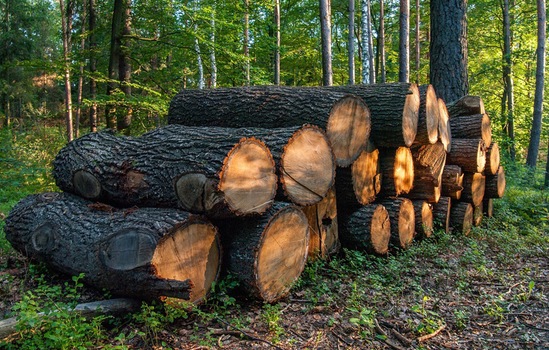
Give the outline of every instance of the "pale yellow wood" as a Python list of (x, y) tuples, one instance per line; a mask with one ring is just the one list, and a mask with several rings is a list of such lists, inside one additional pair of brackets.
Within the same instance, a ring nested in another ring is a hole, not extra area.
[(388, 250), (391, 233), (390, 226), (390, 221), (389, 214), (386, 208), (382, 205), (377, 205), (372, 218), (370, 230), (371, 234), (370, 235), (372, 246), (375, 252), (379, 254), (386, 254)]
[(409, 200), (404, 200), (401, 204), (399, 212), (398, 228), (399, 232), (400, 246), (406, 248), (410, 246), (413, 240), (415, 233), (415, 219), (414, 208), (413, 203)]
[(378, 149), (373, 147), (362, 151), (358, 159), (353, 164), (351, 169), (352, 171), (353, 187), (356, 198), (360, 204), (365, 205), (373, 201), (379, 191), (381, 184), (376, 184), (377, 175), (379, 174), (379, 153)]
[(420, 102), (420, 95), (418, 86), (415, 84), (410, 84), (410, 93), (406, 97), (406, 99), (403, 111), (402, 126), (403, 139), (407, 141), (406, 146), (410, 147), (415, 139), (417, 132), (417, 127)]
[(395, 151), (393, 179), (396, 195), (409, 192), (413, 186), (414, 174), (413, 158), (411, 150), (407, 147), (400, 147)]

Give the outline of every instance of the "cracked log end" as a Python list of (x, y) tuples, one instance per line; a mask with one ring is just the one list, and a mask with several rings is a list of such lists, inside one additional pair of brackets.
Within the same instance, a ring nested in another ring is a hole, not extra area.
[(351, 170), (353, 185), (353, 189), (357, 200), (360, 204), (365, 205), (374, 201), (381, 188), (381, 177), (379, 163), (379, 150), (369, 142), (369, 146), (364, 150), (353, 164)]
[(406, 97), (405, 103), (402, 116), (402, 133), (404, 142), (406, 146), (410, 147), (413, 143), (417, 134), (419, 113), (420, 101), (420, 95), (418, 86), (415, 84), (411, 84), (408, 95)]
[(396, 195), (404, 194), (409, 193), (413, 186), (414, 174), (413, 157), (410, 149), (406, 147), (399, 147), (395, 153), (393, 171), (393, 178)]
[(440, 110), (435, 90), (433, 86), (429, 84), (427, 88), (426, 95), (425, 111), (426, 115), (426, 125), (429, 144), (430, 142), (432, 144), (437, 142), (439, 134), (438, 130), (440, 117)]
[(451, 147), (452, 137), (450, 125), (448, 111), (445, 102), (440, 98), (438, 98), (439, 112), (439, 123), (438, 128), (439, 138), (445, 148), (446, 152), (451, 152)]
[(340, 246), (339, 241), (338, 221), (337, 216), (336, 193), (333, 187), (328, 192), (325, 198), (321, 201), (313, 205), (303, 207), (302, 210), (308, 219), (309, 225), (309, 247), (308, 251), (309, 259), (313, 260), (317, 258), (324, 258), (338, 251)]

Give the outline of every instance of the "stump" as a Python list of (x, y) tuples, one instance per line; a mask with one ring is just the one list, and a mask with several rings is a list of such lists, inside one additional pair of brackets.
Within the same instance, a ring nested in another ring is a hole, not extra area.
[(491, 176), (490, 175), (486, 176), (485, 188), (484, 197), (487, 198), (502, 198), (505, 192), (506, 182), (504, 170), (503, 166), (499, 166), (497, 171), (495, 175)]
[(441, 194), (443, 196), (448, 196), (456, 200), (460, 200), (463, 187), (463, 179), (464, 175), (460, 166), (457, 165), (447, 164), (444, 168), (442, 175)]
[(462, 202), (458, 202), (451, 206), (450, 215), (450, 225), (454, 231), (458, 231), (463, 234), (467, 236), (470, 232), (473, 224), (473, 207), (470, 203)]
[(486, 154), (486, 156), (485, 175), (489, 176), (490, 175), (496, 175), (499, 167), (500, 165), (500, 153), (498, 144), (494, 142), (493, 141), (487, 149)]
[(390, 244), (396, 248), (401, 249), (407, 249), (412, 243), (415, 233), (415, 220), (414, 205), (409, 199), (403, 198), (388, 198), (380, 201), (379, 204), (383, 205), (387, 210), (389, 214), (391, 230)]
[(207, 220), (176, 209), (160, 208), (133, 208), (126, 210), (118, 210), (105, 204), (93, 203), (68, 193), (46, 193), (26, 197), (15, 206), (6, 220), (6, 237), (15, 249), (33, 259), (44, 262), (59, 272), (71, 275), (83, 273), (85, 282), (99, 289), (104, 288), (113, 294), (148, 299), (163, 297), (174, 297), (198, 302), (206, 296), (212, 284), (218, 277), (221, 264), (221, 248), (217, 235), (217, 229)]
[(475, 115), (455, 116), (450, 117), (449, 121), (453, 138), (464, 139), (482, 139), (486, 145), (490, 145), (492, 141), (492, 134), (490, 120), (487, 114), (473, 114)]
[(325, 258), (337, 252), (340, 247), (339, 239), (338, 222), (336, 198), (336, 191), (333, 187), (323, 200), (316, 204), (303, 207), (302, 209), (308, 220), (309, 226), (309, 247), (308, 254), (309, 258), (313, 260), (317, 258)]
[(449, 122), (449, 117), (446, 105), (443, 100), (439, 98), (438, 100), (439, 110), (439, 122), (438, 127), (439, 139), (444, 146), (445, 150), (449, 153), (452, 149), (452, 137), (451, 128)]
[(443, 229), (447, 235), (450, 231), (450, 218), (451, 202), (452, 202), (450, 197), (442, 196), (439, 201), (433, 205), (433, 211), (434, 227), (437, 229)]
[(433, 231), (433, 212), (432, 205), (426, 201), (422, 200), (413, 200), (412, 202), (414, 206), (415, 220), (415, 227), (416, 233), (419, 238), (428, 238), (432, 235)]
[(380, 204), (369, 204), (361, 207), (343, 220), (341, 234), (341, 239), (343, 245), (352, 249), (357, 249), (380, 255), (385, 255), (388, 251), (391, 232), (389, 214), (385, 207)]
[(379, 195), (384, 197), (395, 196), (407, 193), (412, 189), (414, 178), (414, 170), (412, 153), (409, 147), (400, 147), (396, 149), (384, 149), (380, 150), (380, 166), (382, 179), (381, 188)]
[(480, 173), (465, 173), (463, 181), (463, 189), (461, 197), (461, 201), (470, 203), (477, 206), (480, 205), (485, 195), (485, 176)]
[(448, 164), (452, 164), (460, 166), (464, 172), (476, 173), (475, 172), (480, 173), (484, 171), (486, 162), (486, 147), (482, 139), (461, 139), (453, 138), (452, 150), (448, 153), (446, 161)]
[(447, 104), (448, 112), (451, 117), (464, 116), (478, 114), (484, 114), (485, 110), (483, 102), (481, 98), (477, 96), (466, 95), (458, 100)]
[(436, 143), (438, 139), (439, 113), (440, 115), (438, 101), (435, 90), (431, 84), (427, 84), (419, 86), (420, 102), (417, 133), (413, 144), (423, 145)]

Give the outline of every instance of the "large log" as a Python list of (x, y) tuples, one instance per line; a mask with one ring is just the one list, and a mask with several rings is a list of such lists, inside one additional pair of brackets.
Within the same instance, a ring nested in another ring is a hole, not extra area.
[(446, 152), (442, 143), (435, 143), (412, 148), (412, 153), (414, 165), (414, 174), (413, 187), (409, 193), (404, 196), (414, 199), (423, 199), (432, 202), (437, 202), (441, 194), (441, 188), (442, 174), (446, 160)]
[(484, 198), (502, 198), (505, 192), (506, 184), (504, 169), (502, 166), (499, 166), (498, 170), (494, 176), (490, 175), (486, 176)]
[(461, 201), (470, 203), (477, 206), (480, 205), (485, 195), (485, 187), (486, 177), (481, 173), (465, 173), (463, 181), (463, 189), (462, 194), (460, 199)]
[(396, 248), (401, 249), (406, 249), (411, 245), (416, 232), (415, 231), (415, 220), (414, 205), (409, 199), (403, 198), (387, 198), (378, 202), (385, 207), (389, 214), (391, 230), (390, 244)]
[(219, 224), (226, 249), (228, 271), (239, 279), (248, 292), (253, 296), (270, 303), (275, 302), (286, 295), (303, 270), (308, 256), (309, 232), (309, 224), (305, 215), (300, 208), (290, 204), (277, 202), (267, 213), (259, 217), (249, 217), (226, 220)]
[(415, 227), (416, 233), (419, 238), (428, 238), (432, 235), (433, 231), (433, 212), (432, 205), (426, 201), (422, 200), (413, 200), (414, 209), (415, 217)]
[(449, 120), (452, 133), (452, 137), (460, 139), (476, 139), (480, 138), (484, 141), (485, 145), (490, 145), (492, 141), (492, 134), (490, 120), (487, 114), (473, 114), (475, 115), (457, 116), (452, 116)]
[(221, 263), (221, 248), (215, 227), (207, 220), (177, 209), (161, 208), (134, 208), (119, 210), (104, 204), (93, 203), (68, 193), (46, 193), (27, 197), (16, 205), (6, 220), (5, 233), (13, 247), (30, 258), (42, 261), (60, 272), (71, 275), (84, 274), (84, 281), (99, 289), (104, 288), (113, 294), (141, 298), (176, 297), (197, 302), (204, 298), (219, 274)]
[(326, 258), (331, 255), (336, 253), (340, 247), (338, 225), (338, 214), (336, 199), (336, 189), (332, 188), (323, 200), (313, 205), (303, 207), (302, 209), (308, 220), (309, 224), (309, 246), (308, 255), (311, 260), (318, 258)]
[(486, 175), (496, 175), (497, 172), (500, 165), (500, 153), (498, 144), (496, 142), (492, 142), (488, 148), (487, 147), (486, 156), (486, 161), (485, 170), (484, 170)]
[(391, 227), (388, 210), (383, 205), (379, 204), (369, 204), (361, 207), (343, 220), (341, 233), (340, 233), (342, 244), (348, 248), (355, 249), (364, 250), (371, 253), (382, 255), (387, 253), (389, 248), (389, 242), (391, 235)]
[(439, 120), (438, 129), (439, 139), (444, 146), (445, 150), (449, 153), (452, 149), (452, 136), (451, 129), (449, 121), (449, 115), (446, 106), (445, 102), (440, 98), (438, 99), (439, 111)]
[(443, 171), (442, 175), (441, 194), (443, 196), (448, 196), (453, 199), (460, 200), (463, 188), (463, 179), (464, 175), (460, 166), (451, 164), (446, 164)]
[(470, 115), (479, 114), (484, 114), (485, 112), (484, 104), (482, 99), (478, 96), (467, 95), (458, 100), (448, 103), (447, 106), (448, 112), (451, 118), (453, 117)]
[(106, 132), (89, 134), (70, 143), (59, 152), (53, 164), (56, 183), (62, 190), (80, 195), (85, 198), (127, 207), (136, 206), (177, 207), (179, 202), (183, 209), (195, 213), (206, 213), (211, 217), (263, 213), (271, 204), (276, 193), (277, 181), (274, 162), (271, 153), (264, 143), (252, 137), (245, 137), (249, 131), (238, 129), (214, 128), (193, 128), (170, 125), (152, 131), (136, 138), (116, 136)]
[(450, 233), (450, 213), (452, 201), (450, 197), (442, 196), (438, 202), (433, 204), (433, 211), (434, 227), (437, 229), (443, 229), (445, 233)]
[(450, 225), (454, 232), (459, 232), (467, 236), (470, 232), (473, 224), (473, 207), (470, 203), (462, 202), (458, 202), (451, 206), (450, 215)]
[(459, 165), (464, 172), (484, 172), (486, 161), (486, 147), (482, 139), (462, 139), (454, 138), (452, 141), (452, 150), (448, 153), (446, 161), (449, 164)]
[(413, 144), (418, 144), (420, 145), (437, 143), (438, 137), (438, 130), (440, 115), (438, 101), (435, 90), (431, 84), (426, 84), (419, 86), (420, 100), (420, 105), (418, 117), (418, 124), (417, 133)]
[(380, 151), (380, 172), (382, 177), (381, 190), (379, 193), (380, 197), (398, 196), (399, 195), (408, 193), (413, 188), (414, 174), (414, 169), (412, 153), (409, 147), (400, 147), (396, 149), (392, 148), (382, 149)]

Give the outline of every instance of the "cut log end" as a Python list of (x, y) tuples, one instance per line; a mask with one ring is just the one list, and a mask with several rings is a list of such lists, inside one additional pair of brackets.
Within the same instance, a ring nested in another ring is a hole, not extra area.
[(224, 198), (233, 212), (238, 215), (242, 215), (258, 213), (260, 214), (266, 211), (272, 204), (272, 200), (275, 196), (277, 185), (277, 177), (275, 173), (274, 161), (268, 148), (260, 141), (252, 137), (241, 140), (229, 153), (226, 158), (220, 176), (219, 187), (220, 191), (224, 193)]
[(495, 175), (491, 176), (486, 176), (485, 181), (485, 189), (484, 198), (502, 198), (505, 192), (506, 185), (506, 181), (504, 169), (502, 166), (499, 166), (497, 171)]
[(370, 112), (368, 108), (361, 98), (351, 95), (344, 97), (335, 103), (330, 113), (326, 127), (326, 133), (331, 143), (336, 159), (337, 165), (344, 167), (348, 166), (357, 158), (369, 139), (371, 126), (370, 116)]
[(102, 187), (100, 181), (91, 173), (85, 170), (79, 170), (74, 173), (72, 181), (76, 193), (87, 199), (93, 200), (99, 198), (102, 191)]
[(485, 167), (485, 172), (489, 175), (495, 175), (497, 172), (500, 165), (500, 153), (498, 144), (494, 142), (492, 142), (486, 152), (486, 161), (487, 163)]
[(415, 200), (413, 201), (415, 213), (415, 225), (416, 233), (422, 238), (428, 238), (432, 235), (433, 231), (433, 213), (432, 206), (427, 201), (419, 200)]
[(449, 123), (449, 116), (447, 108), (445, 102), (440, 98), (438, 98), (439, 114), (439, 124), (438, 128), (439, 134), (439, 138), (447, 152), (451, 152), (451, 143), (452, 139), (451, 130)]
[(310, 205), (318, 202), (324, 198), (329, 190), (333, 185), (335, 177), (335, 170), (336, 166), (331, 146), (326, 134), (318, 127), (307, 125), (295, 132), (286, 145), (281, 160), (281, 166), (282, 172), (281, 181), (286, 194), (292, 202), (301, 205)]
[(409, 93), (406, 97), (402, 118), (402, 127), (403, 139), (406, 146), (410, 147), (413, 143), (417, 134), (419, 109), (420, 105), (420, 95), (418, 86), (415, 83), (410, 85)]
[(335, 190), (333, 187), (323, 200), (313, 205), (303, 207), (302, 210), (308, 219), (309, 225), (309, 257), (312, 261), (317, 258), (324, 258), (336, 252), (340, 248), (339, 239), (337, 213), (336, 194)]
[(400, 244), (400, 248), (407, 249), (412, 243), (413, 239), (415, 235), (415, 219), (414, 208), (413, 203), (409, 200), (404, 200), (400, 207), (399, 213), (398, 228)]
[(450, 225), (454, 231), (465, 235), (469, 234), (473, 225), (473, 206), (469, 203), (459, 202), (451, 206), (450, 215)]
[(413, 188), (414, 174), (413, 157), (410, 149), (406, 147), (399, 147), (396, 151), (394, 161), (394, 185), (397, 196), (404, 193), (407, 193)]
[[(164, 237), (158, 244), (150, 262), (159, 278), (180, 281), (190, 280), (193, 286), (190, 295), (190, 301), (197, 303), (204, 299), (208, 293), (212, 284), (219, 275), (221, 263), (221, 246), (217, 236), (217, 229), (211, 224), (197, 220), (191, 220), (174, 228), (172, 233)], [(192, 249), (185, 248), (192, 247)]]
[(426, 89), (425, 100), (425, 117), (426, 127), (428, 142), (432, 144), (437, 142), (439, 134), (438, 127), (439, 127), (440, 113), (439, 108), (438, 101), (435, 90), (433, 86), (429, 84)]
[(391, 233), (389, 214), (386, 208), (382, 205), (377, 205), (374, 211), (371, 222), (370, 227), (370, 235), (371, 245), (374, 252), (381, 255), (387, 254), (389, 248), (389, 244)]
[(380, 180), (381, 176), (379, 172), (379, 150), (372, 147), (362, 151), (359, 157), (353, 164), (351, 169), (353, 182), (353, 189), (357, 200), (360, 204), (365, 205), (374, 201), (377, 194), (380, 190), (381, 186)]

